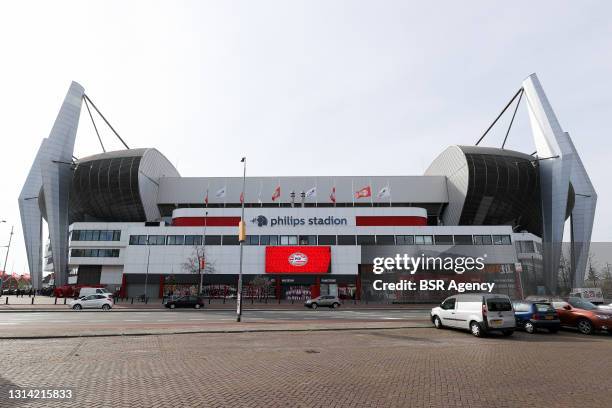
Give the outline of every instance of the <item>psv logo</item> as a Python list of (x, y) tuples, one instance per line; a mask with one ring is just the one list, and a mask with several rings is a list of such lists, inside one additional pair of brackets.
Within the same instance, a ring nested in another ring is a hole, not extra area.
[(298, 252), (294, 252), (296, 253), (293, 253), (288, 257), (288, 261), (290, 265), (294, 266), (299, 267), (306, 265), (308, 262), (308, 258), (304, 253)]

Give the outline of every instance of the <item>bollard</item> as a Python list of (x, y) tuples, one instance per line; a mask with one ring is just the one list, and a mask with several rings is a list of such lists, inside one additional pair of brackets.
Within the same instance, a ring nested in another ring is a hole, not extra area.
[(148, 296), (145, 296), (144, 303), (147, 304), (148, 302)]
[(131, 301), (132, 306), (134, 302), (134, 298), (132, 296)]
[(5, 304), (8, 305), (9, 303), (9, 299), (8, 295), (5, 299)]
[(67, 298), (65, 296), (64, 299), (64, 305), (66, 305)]
[(36, 298), (32, 297), (31, 300), (31, 304), (34, 305), (34, 299)]
[(165, 296), (162, 296), (161, 303), (164, 304)]
[(57, 305), (57, 297), (55, 297), (54, 304)]

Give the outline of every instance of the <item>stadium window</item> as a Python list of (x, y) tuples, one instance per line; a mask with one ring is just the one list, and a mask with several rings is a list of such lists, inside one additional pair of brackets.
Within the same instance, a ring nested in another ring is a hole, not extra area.
[(165, 245), (166, 237), (163, 235), (149, 235), (148, 238), (148, 245)]
[(451, 235), (436, 235), (435, 237), (435, 241), (436, 245), (453, 245), (453, 236)]
[(356, 245), (356, 240), (354, 235), (338, 235), (337, 237), (338, 245)]
[(219, 235), (206, 235), (204, 238), (205, 245), (221, 245), (221, 236)]
[(375, 236), (373, 235), (358, 235), (357, 238), (357, 245), (375, 245)]
[(511, 239), (509, 235), (493, 235), (493, 241), (494, 245), (511, 245)]
[(182, 235), (170, 235), (168, 236), (167, 237), (167, 245), (183, 245), (184, 243), (184, 236)]
[(396, 237), (396, 244), (399, 245), (414, 245), (414, 236), (410, 235), (399, 235), (397, 236)]
[(280, 245), (297, 245), (298, 239), (297, 241), (297, 236), (293, 235), (281, 235), (280, 238)]
[(80, 230), (73, 230), (71, 233), (71, 240), (74, 241), (79, 241), (80, 239)]
[(430, 235), (416, 235), (415, 238), (415, 244), (418, 245), (433, 245), (433, 237)]
[(223, 235), (222, 238), (222, 245), (239, 245), (238, 235)]
[(317, 239), (316, 235), (300, 235), (299, 238), (299, 245), (317, 245)]
[(454, 238), (455, 245), (473, 245), (472, 235), (455, 235)]
[(334, 235), (319, 235), (318, 238), (318, 245), (336, 245), (336, 236)]
[(245, 245), (259, 245), (259, 235), (247, 235), (246, 238)]
[(184, 244), (187, 245), (195, 245), (197, 246), (202, 245), (202, 236), (200, 235), (186, 235), (185, 238)]
[(261, 235), (260, 238), (260, 245), (270, 245), (274, 246), (278, 245), (278, 236), (274, 235)]
[(474, 235), (474, 245), (492, 245), (491, 235)]
[(395, 240), (393, 235), (377, 235), (376, 238), (376, 244), (379, 245), (395, 245)]
[(113, 233), (113, 241), (120, 241), (121, 237), (121, 231), (119, 230), (114, 230)]
[(130, 235), (129, 244), (130, 245), (146, 245), (147, 237), (146, 235)]

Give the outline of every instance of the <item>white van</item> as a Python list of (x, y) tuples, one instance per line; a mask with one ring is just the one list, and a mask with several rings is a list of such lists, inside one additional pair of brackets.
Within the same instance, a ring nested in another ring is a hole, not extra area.
[(569, 297), (577, 297), (590, 302), (594, 304), (603, 304), (605, 300), (604, 301), (603, 293), (601, 288), (574, 288), (570, 293)]
[(79, 297), (87, 296), (95, 294), (100, 294), (105, 295), (108, 297), (112, 297), (112, 294), (105, 288), (84, 287), (82, 287), (79, 292)]
[(431, 310), (431, 319), (436, 328), (440, 329), (446, 327), (470, 330), (473, 335), (477, 337), (481, 337), (490, 331), (501, 331), (503, 335), (508, 336), (512, 335), (516, 326), (516, 320), (512, 304), (508, 295), (483, 293), (484, 294), (477, 293), (475, 294), (463, 294), (451, 296), (443, 301), (440, 306), (436, 307)]

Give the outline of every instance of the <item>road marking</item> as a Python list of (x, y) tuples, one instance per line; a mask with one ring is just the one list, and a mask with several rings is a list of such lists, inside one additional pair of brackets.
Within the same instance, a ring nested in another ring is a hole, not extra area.
[(143, 320), (133, 319), (126, 319), (122, 321), (129, 322), (139, 322)]
[(0, 325), (15, 325), (18, 323), (12, 322), (0, 322)]

